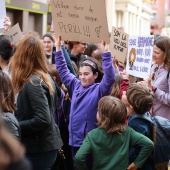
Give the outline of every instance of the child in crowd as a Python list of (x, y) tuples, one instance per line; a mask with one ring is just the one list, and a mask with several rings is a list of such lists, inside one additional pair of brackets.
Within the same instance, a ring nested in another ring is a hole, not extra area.
[(96, 124), (97, 120), (96, 121), (97, 105), (99, 100), (104, 96), (110, 94), (112, 86), (115, 80), (115, 73), (112, 61), (111, 53), (108, 50), (108, 45), (102, 42), (101, 46), (103, 62), (104, 77), (97, 63), (93, 58), (89, 58), (84, 60), (80, 63), (79, 74), (79, 80), (72, 74), (71, 74), (67, 68), (61, 48), (61, 36), (56, 41), (56, 49), (55, 56), (56, 66), (63, 83), (67, 86), (68, 90), (72, 92), (72, 101), (70, 113), (69, 130), (69, 143), (72, 148), (72, 154), (73, 159), (77, 151), (82, 144), (84, 139), (88, 132), (96, 128)]
[[(136, 131), (146, 136), (150, 139), (152, 140), (153, 139), (152, 134), (153, 134), (152, 129), (152, 122), (150, 114), (148, 113), (151, 108), (153, 104), (153, 95), (151, 89), (149, 89), (146, 85), (139, 83), (133, 83), (128, 86), (127, 90), (123, 92), (122, 100), (126, 106), (127, 108), (127, 114), (129, 117), (128, 121), (128, 125)], [(153, 152), (148, 158), (140, 170), (155, 170), (154, 165), (154, 163)], [(130, 163), (132, 163), (136, 158), (139, 154), (141, 150), (141, 147), (134, 147), (130, 149), (130, 153), (129, 158)]]
[(63, 106), (63, 101), (67, 100), (69, 96), (67, 88), (65, 87), (60, 78), (57, 69), (56, 71), (56, 67), (53, 63), (53, 65), (48, 65), (48, 70), (49, 74), (53, 77), (53, 79), (55, 82), (57, 91), (58, 99), (58, 108), (55, 115), (55, 120), (60, 130), (61, 137), (64, 145), (62, 147), (64, 154), (67, 159), (64, 160), (66, 161), (62, 161), (62, 157), (59, 155), (58, 154), (57, 159), (51, 170), (58, 170), (62, 169), (67, 170), (74, 170), (72, 157), (71, 153), (71, 149), (69, 145), (68, 144), (69, 137), (68, 130), (68, 125), (67, 116), (64, 111)]
[[(151, 152), (153, 148), (153, 142), (142, 134), (138, 133), (131, 128), (125, 125), (126, 116), (127, 112), (125, 105), (118, 99), (112, 96), (106, 96), (99, 100), (98, 107), (97, 118), (99, 127), (95, 129), (88, 133), (82, 145), (78, 151), (75, 157), (76, 162), (78, 169), (82, 170), (86, 170), (85, 161), (87, 156), (90, 152), (93, 157), (93, 170), (111, 169), (114, 170), (126, 170), (124, 169), (132, 170), (136, 170), (137, 168), (141, 168), (144, 163)], [(128, 167), (129, 149), (130, 146), (137, 146), (141, 147), (141, 151), (137, 158)]]

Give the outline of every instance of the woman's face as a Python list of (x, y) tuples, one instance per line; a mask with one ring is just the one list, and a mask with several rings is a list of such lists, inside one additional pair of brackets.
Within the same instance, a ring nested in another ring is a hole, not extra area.
[(155, 64), (162, 65), (164, 63), (165, 57), (165, 52), (164, 52), (159, 48), (155, 45), (154, 44), (153, 51), (153, 59), (155, 63)]
[(73, 47), (76, 51), (78, 54), (82, 54), (86, 51), (85, 50), (87, 47), (86, 43), (81, 43), (81, 42), (77, 44), (72, 45), (74, 46)]
[(54, 46), (54, 42), (48, 37), (44, 37), (43, 41), (44, 49), (46, 52), (52, 52), (53, 46)]
[(94, 75), (90, 66), (82, 66), (84, 67), (80, 67), (79, 72), (79, 78), (83, 87), (85, 87), (91, 84), (95, 83), (95, 81), (98, 76), (98, 72), (97, 71), (95, 75)]

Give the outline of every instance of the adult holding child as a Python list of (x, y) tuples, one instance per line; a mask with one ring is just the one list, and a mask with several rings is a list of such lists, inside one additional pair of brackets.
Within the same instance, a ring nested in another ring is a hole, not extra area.
[(39, 38), (31, 34), (29, 35), (25, 35), (23, 39), (18, 43), (17, 49), (10, 62), (12, 73), (12, 84), (14, 88), (16, 94), (18, 94), (17, 101), (17, 110), (16, 114), (21, 130), (21, 142), (25, 145), (26, 149), (26, 156), (31, 162), (33, 166), (33, 170), (50, 170), (56, 159), (57, 155), (57, 150), (62, 146), (62, 142), (59, 130), (54, 120), (54, 115), (56, 110), (57, 104), (57, 96), (56, 87), (53, 80), (48, 73), (48, 71), (45, 54), (42, 44)]
[(103, 41), (101, 44), (101, 50), (103, 51), (102, 55), (103, 61), (104, 77), (98, 66), (97, 61), (92, 58), (85, 59), (80, 63), (79, 74), (79, 80), (72, 74), (71, 74), (67, 68), (61, 48), (61, 38), (60, 35), (56, 41), (56, 49), (55, 56), (56, 66), (63, 83), (65, 83), (68, 89), (73, 92), (71, 108), (70, 112), (69, 131), (69, 144), (71, 145), (73, 158), (78, 150), (82, 144), (85, 137), (87, 133), (96, 127), (96, 121), (97, 123), (96, 116), (99, 98), (110, 94), (113, 84), (115, 80), (115, 73), (112, 61), (112, 57), (110, 52), (108, 50), (108, 45)]

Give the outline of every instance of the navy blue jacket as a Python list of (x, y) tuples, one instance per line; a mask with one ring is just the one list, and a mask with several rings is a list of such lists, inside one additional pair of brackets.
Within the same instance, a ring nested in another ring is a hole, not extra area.
[[(148, 113), (146, 113), (142, 115), (136, 114), (135, 114), (129, 117), (128, 124), (128, 125), (136, 131), (144, 135), (150, 139), (151, 140), (153, 139), (153, 135), (152, 128), (153, 130), (152, 126), (153, 126), (150, 114)], [(154, 165), (154, 160), (153, 151), (150, 156), (149, 156), (147, 160), (142, 167), (143, 168), (139, 168), (139, 170), (155, 170)], [(140, 147), (135, 147), (130, 149), (129, 158), (129, 163), (135, 162), (134, 161), (139, 153), (141, 149)]]

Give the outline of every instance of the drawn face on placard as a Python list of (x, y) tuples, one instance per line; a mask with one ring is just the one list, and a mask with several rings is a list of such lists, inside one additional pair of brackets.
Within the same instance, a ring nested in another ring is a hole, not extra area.
[(136, 50), (137, 49), (133, 48), (130, 50), (129, 57), (129, 65), (131, 71), (133, 66), (133, 65), (136, 59)]

